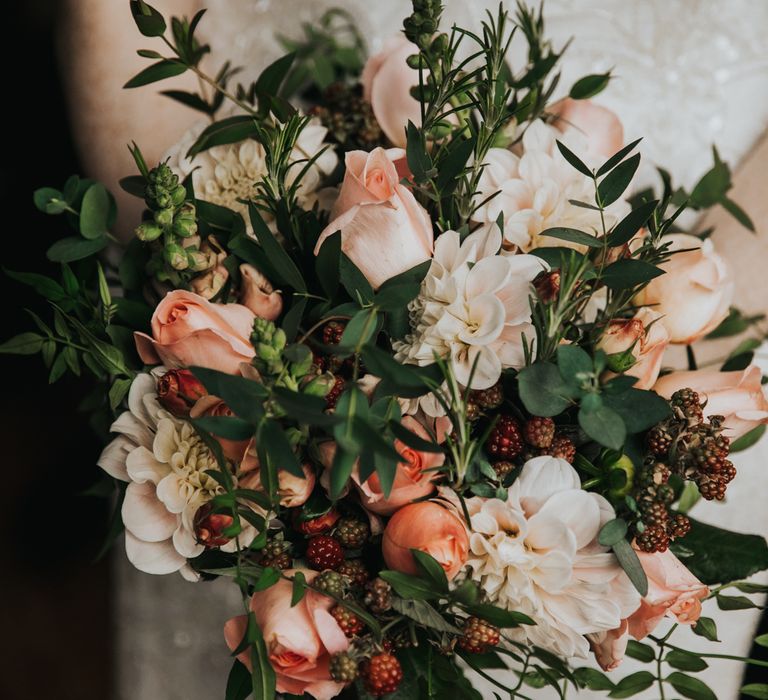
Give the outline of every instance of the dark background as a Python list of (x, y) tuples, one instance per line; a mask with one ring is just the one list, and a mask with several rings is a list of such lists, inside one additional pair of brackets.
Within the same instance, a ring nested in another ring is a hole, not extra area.
[[(95, 559), (106, 536), (109, 515), (106, 501), (83, 494), (98, 478), (99, 443), (78, 408), (87, 387), (68, 375), (50, 387), (40, 357), (0, 356), (4, 389), (0, 395), (0, 445), (3, 453), (0, 495), (0, 539), (2, 546), (0, 577), (0, 700), (108, 700), (112, 695), (113, 667), (110, 558)], [(2, 42), (6, 125), (0, 162), (0, 190), (3, 204), (2, 267), (14, 270), (57, 272), (45, 259), (45, 250), (60, 234), (62, 223), (35, 210), (31, 193), (40, 186), (60, 187), (70, 173), (82, 174), (72, 140), (55, 47), (56, 17), (59, 3), (48, 0), (27, 0), (8, 4), (2, 12), (6, 28), (18, 43)], [(4, 300), (0, 342), (33, 325), (23, 308), (30, 307), (46, 317), (46, 310), (28, 289), (0, 275), (0, 299)], [(748, 667), (746, 682), (765, 681), (766, 669)], [(765, 658), (765, 650), (757, 648), (752, 657)], [(767, 632), (764, 617), (761, 632)]]
[[(0, 500), (0, 628), (0, 700), (106, 700), (111, 697), (112, 661), (109, 559), (94, 561), (107, 531), (108, 509), (106, 501), (81, 495), (97, 478), (99, 443), (77, 409), (85, 388), (70, 376), (49, 387), (40, 356), (23, 357), (0, 355), (4, 388), (0, 400), (0, 444), (2, 448)], [(81, 172), (71, 138), (58, 69), (54, 35), (59, 1), (27, 0), (8, 4), (2, 9), (6, 38), (2, 44), (4, 123), (0, 164), (3, 222), (1, 265), (10, 270), (57, 272), (45, 259), (45, 251), (60, 233), (63, 222), (38, 212), (32, 204), (32, 190), (42, 186), (60, 187), (68, 175)], [(24, 306), (50, 317), (31, 291), (0, 274), (0, 297), (3, 309), (0, 342), (32, 326)]]

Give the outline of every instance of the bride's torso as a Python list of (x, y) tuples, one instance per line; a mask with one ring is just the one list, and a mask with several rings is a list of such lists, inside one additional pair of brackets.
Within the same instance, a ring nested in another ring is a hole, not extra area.
[[(614, 110), (624, 122), (627, 140), (644, 136), (642, 184), (654, 183), (654, 164), (664, 165), (680, 185), (691, 187), (711, 163), (710, 145), (716, 143), (723, 158), (734, 164), (742, 160), (768, 123), (768, 56), (763, 38), (768, 27), (768, 4), (742, 0), (719, 3), (703, 0), (636, 0), (621, 3), (604, 0), (546, 0), (547, 33), (556, 47), (575, 37), (562, 63), (563, 87), (585, 74), (612, 70), (616, 77), (598, 101)], [(240, 610), (236, 588), (221, 583), (192, 585), (177, 577), (152, 577), (133, 570), (119, 551), (117, 555), (118, 684), (120, 700), (208, 700), (222, 696), (230, 663), (220, 630), (224, 621)], [(302, 23), (314, 21), (330, 6), (344, 7), (356, 18), (372, 52), (398, 30), (411, 5), (405, 0), (339, 0), (327, 2), (305, 0), (207, 0), (208, 12), (200, 28), (218, 62), (227, 59), (245, 68), (239, 79), (249, 81), (282, 52), (275, 35), (300, 36)], [(768, 458), (768, 444), (762, 443), (735, 460), (741, 475), (728, 490), (730, 507), (708, 503), (701, 506), (696, 516), (724, 527), (768, 534), (768, 514), (760, 499), (767, 480), (760, 465)], [(745, 611), (729, 614), (719, 627), (728, 653), (746, 653), (757, 614)], [(495, 9), (497, 2), (446, 0), (445, 27), (454, 21), (469, 28), (479, 26), (487, 8)], [(703, 674), (720, 699), (735, 698), (740, 669), (723, 664)], [(616, 675), (622, 677), (634, 669), (629, 661)], [(493, 697), (490, 688), (484, 688), (484, 696)], [(541, 697), (552, 697), (552, 690), (542, 692)], [(764, 480), (756, 490), (755, 479)], [(683, 630), (687, 641), (694, 636)]]

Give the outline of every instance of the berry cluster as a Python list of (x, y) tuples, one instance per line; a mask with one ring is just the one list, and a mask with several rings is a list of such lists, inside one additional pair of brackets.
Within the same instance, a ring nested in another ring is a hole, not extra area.
[(702, 496), (708, 500), (724, 498), (727, 485), (736, 475), (735, 467), (727, 458), (729, 454), (729, 439), (722, 434), (722, 417), (716, 416), (704, 419), (703, 405), (698, 394), (689, 388), (674, 393), (670, 401), (672, 415), (649, 431), (646, 441), (650, 454), (636, 479), (633, 493), (640, 515), (636, 528), (638, 546), (645, 552), (659, 552), (667, 549), (671, 540), (686, 535), (690, 528), (690, 521), (682, 514), (670, 514), (668, 508), (676, 496), (668, 482), (672, 473), (683, 479), (695, 482)]
[(334, 83), (327, 88), (324, 95), (324, 106), (316, 106), (311, 111), (329, 131), (329, 136), (347, 150), (370, 150), (380, 144), (383, 138), (381, 129), (373, 113), (370, 102), (363, 99), (360, 86), (351, 86), (341, 83)]
[(462, 636), (458, 639), (457, 643), (460, 648), (470, 653), (477, 653), (481, 654), (487, 652), (498, 644), (500, 640), (500, 633), (499, 628), (477, 617), (472, 616), (467, 619), (464, 625)]

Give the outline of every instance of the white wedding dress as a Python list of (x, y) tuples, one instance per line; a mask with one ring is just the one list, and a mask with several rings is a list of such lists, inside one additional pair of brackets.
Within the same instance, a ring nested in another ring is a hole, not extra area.
[[(764, 45), (768, 26), (768, 3), (751, 0), (625, 0), (546, 0), (545, 13), (549, 36), (558, 47), (573, 35), (575, 39), (565, 55), (562, 86), (585, 74), (612, 69), (616, 77), (598, 101), (614, 110), (625, 125), (627, 141), (643, 135), (641, 184), (653, 182), (655, 163), (668, 168), (677, 183), (690, 188), (711, 163), (710, 144), (716, 143), (723, 158), (735, 166), (748, 152), (768, 123), (768, 56)], [(242, 611), (238, 592), (228, 581), (193, 585), (176, 576), (150, 576), (133, 570), (119, 548), (116, 553), (118, 700), (215, 700), (223, 697), (230, 660), (221, 632), (224, 620)], [(354, 14), (372, 52), (398, 30), (411, 4), (405, 0), (335, 0), (207, 0), (208, 13), (200, 27), (218, 62), (227, 58), (246, 68), (240, 79), (249, 80), (281, 52), (274, 34), (300, 36), (302, 22), (315, 20), (327, 6), (342, 6)], [(727, 504), (703, 503), (696, 506), (695, 517), (727, 528), (768, 535), (768, 513), (764, 501), (768, 480), (768, 441), (736, 456), (739, 475), (729, 488)], [(751, 610), (721, 614), (710, 601), (704, 613), (717, 619), (722, 645), (708, 645), (683, 628), (674, 637), (685, 647), (730, 654), (747, 654), (759, 614)], [(709, 670), (698, 675), (710, 685), (720, 700), (736, 699), (743, 668), (737, 662), (711, 660)], [(469, 27), (478, 27), (486, 8), (496, 8), (496, 0), (446, 0), (445, 26), (454, 21)], [(630, 659), (613, 676), (618, 679), (637, 669)], [(526, 694), (554, 698), (554, 690), (525, 690)], [(494, 698), (492, 685), (477, 682), (485, 697)], [(768, 354), (763, 347), (757, 357), (768, 371)], [(583, 691), (578, 698), (606, 696)], [(643, 697), (659, 697), (653, 687)]]

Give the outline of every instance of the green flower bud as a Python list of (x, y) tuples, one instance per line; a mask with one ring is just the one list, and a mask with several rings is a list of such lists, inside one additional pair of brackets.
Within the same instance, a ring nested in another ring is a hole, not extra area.
[(174, 208), (164, 208), (155, 212), (154, 217), (157, 224), (164, 227), (171, 225), (173, 221), (174, 215)]
[(183, 270), (188, 268), (189, 264), (189, 260), (185, 249), (175, 243), (170, 243), (165, 246), (163, 254), (166, 261), (174, 270)]
[(195, 235), (198, 230), (197, 221), (193, 218), (189, 218), (185, 216), (177, 216), (174, 220), (172, 230), (174, 234), (180, 237), (185, 238)]
[(207, 256), (196, 248), (187, 248), (186, 250), (189, 260), (190, 269), (196, 272), (200, 272), (209, 269), (209, 260)]
[(179, 185), (172, 191), (171, 196), (171, 200), (173, 205), (178, 206), (182, 205), (186, 199), (187, 193), (185, 187), (181, 185)]
[[(609, 483), (612, 481), (618, 484), (609, 490), (609, 494), (612, 498), (617, 499), (622, 498), (630, 493), (632, 489), (635, 472), (635, 468), (631, 459), (625, 455), (621, 455), (618, 459), (609, 466)], [(611, 479), (613, 474), (619, 476), (618, 472), (624, 472), (624, 478)]]
[(311, 353), (308, 353), (304, 359), (301, 362), (292, 364), (292, 373), (294, 377), (301, 378), (305, 376), (310, 370), (312, 366), (313, 358)]
[(310, 396), (325, 397), (335, 383), (335, 378), (329, 372), (315, 377), (303, 386), (302, 392)]
[(280, 350), (284, 349), (287, 343), (287, 338), (285, 333), (282, 328), (277, 328), (274, 333), (272, 343), (274, 347)]
[(263, 343), (260, 343), (256, 348), (256, 353), (259, 358), (265, 362), (272, 363), (280, 359), (281, 354), (279, 350), (271, 345)]
[(161, 236), (163, 231), (162, 227), (158, 226), (157, 224), (150, 221), (145, 221), (138, 226), (135, 230), (135, 234), (138, 239), (144, 242), (150, 242), (155, 240)]
[(448, 44), (448, 39), (447, 34), (441, 33), (434, 38), (431, 45), (431, 51), (435, 54), (440, 54), (444, 53), (447, 48)]
[(622, 352), (610, 354), (606, 355), (606, 359), (607, 367), (612, 371), (616, 373), (621, 373), (630, 369), (637, 361), (637, 360), (633, 353), (634, 345), (633, 346)]
[(420, 66), (421, 60), (420, 54), (414, 54), (407, 57), (406, 62), (409, 67), (413, 69), (418, 70)]

